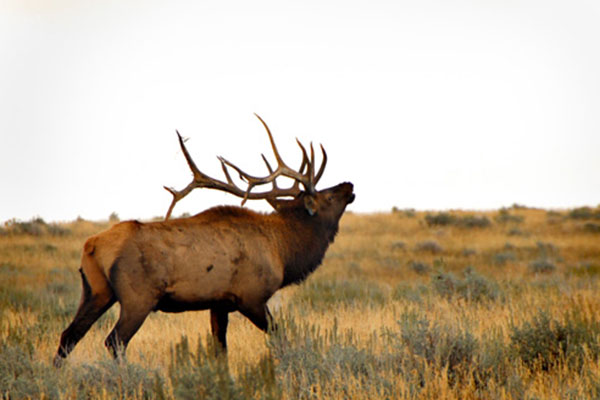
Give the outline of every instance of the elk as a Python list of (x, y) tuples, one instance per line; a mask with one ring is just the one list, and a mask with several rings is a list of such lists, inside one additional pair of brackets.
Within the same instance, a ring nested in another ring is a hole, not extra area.
[[(128, 344), (151, 311), (176, 312), (209, 309), (212, 335), (219, 349), (226, 351), (226, 336), (229, 313), (239, 311), (261, 330), (267, 332), (274, 326), (266, 301), (280, 288), (301, 282), (320, 265), (327, 249), (337, 233), (340, 219), (347, 205), (354, 201), (353, 184), (346, 182), (318, 192), (315, 187), (322, 176), (328, 156), (322, 146), (322, 164), (316, 173), (314, 151), (311, 143), (309, 157), (305, 147), (297, 140), (302, 153), (302, 161), (298, 171), (288, 167), (281, 157), (267, 124), (256, 114), (266, 130), (278, 166), (274, 170), (263, 155), (269, 174), (263, 177), (251, 176), (224, 158), (219, 157), (226, 181), (215, 180), (200, 171), (187, 150), (181, 135), (177, 132), (180, 147), (193, 174), (193, 181), (180, 191), (165, 187), (173, 196), (164, 221), (143, 223), (134, 220), (120, 223), (88, 239), (84, 244), (80, 271), (83, 288), (79, 307), (72, 322), (62, 333), (54, 364), (58, 367), (96, 320), (116, 302), (120, 302), (120, 313), (117, 323), (104, 343), (114, 358), (124, 355)], [(237, 206), (216, 206), (189, 218), (169, 219), (175, 204), (196, 188), (208, 188), (223, 191), (242, 198), (242, 207), (248, 199), (265, 199), (275, 209), (271, 214), (259, 213)], [(233, 169), (248, 186), (244, 190), (234, 182), (229, 174)], [(275, 179), (280, 177), (292, 178), (294, 184), (288, 188), (279, 187)], [(254, 187), (271, 184), (271, 191), (253, 192)]]

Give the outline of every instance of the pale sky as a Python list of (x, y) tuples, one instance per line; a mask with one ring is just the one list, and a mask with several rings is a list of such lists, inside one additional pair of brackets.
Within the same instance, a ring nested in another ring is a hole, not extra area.
[[(358, 212), (388, 211), (392, 208), (441, 209), (493, 209), (517, 203), (535, 207), (560, 208), (600, 204), (600, 3), (593, 1), (426, 0), (422, 1), (160, 1), (2, 0), (0, 8), (0, 222), (13, 218), (26, 220), (38, 215), (49, 221), (105, 219), (114, 211), (122, 218), (149, 218), (166, 213), (171, 197), (161, 186), (184, 187), (192, 178), (176, 141), (175, 128), (189, 139), (187, 145), (201, 171), (223, 178), (216, 155), (222, 155), (256, 176), (267, 173), (259, 153), (272, 157), (266, 134), (253, 113), (258, 113), (270, 126), (284, 158), (296, 167), (301, 157), (294, 138), (324, 144), (330, 159), (320, 189), (348, 180), (355, 184), (356, 200), (348, 209)], [(234, 196), (199, 189), (175, 207), (174, 215), (199, 212), (215, 204), (240, 204)], [(268, 210), (268, 204), (248, 202), (250, 208)]]

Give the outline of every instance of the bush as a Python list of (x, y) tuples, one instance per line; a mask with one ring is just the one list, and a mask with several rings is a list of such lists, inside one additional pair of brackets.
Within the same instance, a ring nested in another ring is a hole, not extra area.
[(600, 264), (596, 264), (592, 262), (582, 262), (578, 265), (570, 268), (569, 272), (574, 275), (581, 277), (587, 277), (600, 275)]
[(16, 220), (10, 220), (5, 223), (6, 232), (10, 234), (21, 235), (41, 236), (45, 231), (46, 224), (44, 220), (38, 217), (39, 218), (35, 218), (28, 222), (20, 222)]
[(436, 215), (427, 214), (425, 217), (425, 220), (428, 226), (446, 226), (454, 224), (456, 220), (456, 217), (448, 213), (443, 213), (443, 212)]
[(536, 273), (549, 273), (554, 272), (557, 268), (555, 264), (551, 261), (545, 258), (540, 258), (540, 259), (533, 261), (529, 264), (529, 268), (531, 272)]
[(2, 231), (2, 235), (21, 235), (40, 236), (48, 234), (54, 236), (66, 236), (71, 234), (71, 230), (55, 223), (49, 224), (45, 222), (42, 218), (36, 217), (27, 222), (21, 222), (14, 219), (5, 222), (5, 227)]
[(490, 220), (485, 216), (480, 216), (468, 215), (459, 219), (456, 224), (460, 227), (467, 228), (485, 228), (490, 226), (491, 224)]
[(503, 266), (508, 262), (513, 262), (517, 260), (516, 256), (513, 252), (509, 251), (505, 251), (507, 252), (502, 252), (494, 254), (492, 257), (492, 263), (499, 266)]
[(400, 360), (402, 368), (406, 373), (418, 374), (419, 380), (423, 381), (429, 369), (440, 370), (445, 370), (451, 384), (456, 384), (460, 377), (465, 377), (469, 372), (479, 346), (478, 342), (469, 330), (462, 330), (454, 326), (449, 326), (431, 322), (425, 318), (420, 317), (414, 313), (407, 313), (402, 315), (399, 322), (400, 328), (400, 335), (390, 334), (397, 340), (396, 349), (400, 354), (406, 353)]
[(48, 234), (49, 234), (53, 236), (66, 236), (71, 235), (72, 231), (69, 229), (57, 224), (49, 224), (46, 226), (47, 230)]
[(581, 207), (571, 210), (568, 215), (570, 219), (585, 219), (600, 218), (600, 212), (598, 211), (594, 212), (591, 207)]
[(467, 267), (464, 272), (464, 278), (459, 288), (460, 296), (466, 299), (466, 300), (478, 302), (489, 300), (495, 300), (500, 297), (500, 290), (496, 282), (492, 281), (477, 273), (473, 267)]
[(432, 277), (431, 282), (432, 289), (439, 295), (445, 298), (451, 299), (456, 296), (465, 300), (477, 302), (496, 300), (499, 296), (500, 292), (498, 285), (494, 282), (489, 280), (476, 272), (474, 268), (468, 266), (463, 273), (464, 278), (460, 279), (450, 273), (439, 272)]
[(335, 306), (344, 305), (349, 306), (381, 306), (386, 301), (386, 296), (380, 287), (375, 283), (366, 281), (350, 280), (318, 280), (316, 281), (311, 281), (301, 287), (292, 299), (292, 303), (303, 307), (307, 306), (317, 310), (328, 310)]
[(467, 215), (460, 217), (455, 216), (451, 214), (442, 212), (435, 215), (428, 214), (425, 216), (425, 220), (428, 226), (455, 226), (463, 228), (484, 228), (490, 226), (491, 224), (490, 220), (485, 216), (481, 216)]
[(510, 214), (509, 210), (505, 208), (501, 208), (503, 209), (500, 209), (498, 215), (495, 216), (494, 219), (497, 223), (503, 224), (512, 223), (518, 224), (523, 222), (525, 217), (521, 216), (515, 215)]
[(529, 235), (528, 232), (523, 231), (517, 228), (511, 228), (507, 233), (508, 236), (527, 236)]
[(454, 296), (460, 283), (458, 279), (452, 273), (438, 272), (432, 276), (430, 283), (433, 290), (439, 295), (445, 298), (450, 299)]
[(416, 261), (410, 261), (408, 265), (409, 265), (409, 268), (419, 275), (423, 275), (428, 274), (431, 270), (431, 269), (430, 265), (424, 262)]
[(427, 287), (423, 285), (419, 285), (415, 286), (405, 282), (403, 282), (394, 287), (391, 295), (393, 300), (407, 300), (419, 303), (422, 301), (422, 296), (426, 295), (428, 291)]
[(404, 250), (406, 247), (406, 243), (402, 241), (396, 241), (391, 244), (391, 248), (394, 250)]
[(540, 369), (546, 371), (565, 363), (571, 368), (581, 368), (587, 356), (597, 361), (600, 352), (600, 348), (597, 337), (600, 332), (600, 324), (596, 321), (587, 320), (578, 315), (568, 315), (563, 323), (551, 318), (547, 312), (540, 310), (531, 322), (526, 322), (520, 326), (512, 326), (510, 338), (512, 349), (529, 369), (533, 371)]
[(49, 374), (46, 367), (34, 357), (33, 345), (30, 341), (16, 345), (0, 340), (0, 378), (0, 392), (2, 398), (13, 399), (24, 399), (50, 397), (51, 398), (59, 398), (58, 388), (60, 387), (57, 375)]
[(396, 206), (392, 207), (392, 213), (395, 214), (400, 214), (405, 217), (412, 218), (416, 216), (416, 210), (413, 208), (398, 209)]
[(415, 251), (422, 252), (428, 252), (434, 254), (438, 254), (443, 252), (443, 250), (442, 246), (437, 243), (438, 242), (431, 240), (427, 240), (429, 241), (425, 241), (417, 243), (415, 247)]
[[(215, 348), (209, 344), (207, 350), (202, 343), (199, 339), (195, 355), (190, 349), (187, 337), (183, 336), (179, 343), (175, 344), (171, 349), (170, 362), (168, 370), (168, 374), (171, 380), (175, 397), (179, 399), (211, 399), (236, 398), (241, 397), (241, 392), (229, 373), (225, 359), (216, 357), (208, 353), (214, 353)], [(212, 343), (212, 339), (207, 339), (208, 343)]]
[[(332, 329), (322, 332), (313, 325), (303, 323), (299, 325), (289, 316), (277, 316), (279, 329), (269, 336), (267, 342), (278, 383), (286, 394), (286, 398), (303, 399), (335, 398), (340, 397), (345, 398), (351, 392), (371, 393), (376, 392), (383, 397), (396, 398), (391, 391), (391, 384), (378, 372), (390, 367), (385, 364), (390, 355), (379, 356), (368, 350), (359, 348), (357, 336), (351, 331), (339, 332), (336, 319)], [(314, 388), (319, 388), (319, 392), (315, 392)]]
[(469, 257), (477, 254), (477, 252), (475, 249), (469, 248), (464, 248), (462, 252), (462, 255), (465, 257)]
[(585, 232), (594, 233), (600, 233), (600, 224), (596, 223), (588, 222), (583, 225), (583, 229)]

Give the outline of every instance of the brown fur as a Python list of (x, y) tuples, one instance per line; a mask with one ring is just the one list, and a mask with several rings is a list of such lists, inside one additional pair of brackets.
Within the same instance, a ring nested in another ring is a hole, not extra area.
[(106, 340), (106, 345), (115, 357), (123, 350), (151, 311), (180, 312), (190, 310), (210, 309), (212, 334), (217, 341), (225, 350), (228, 312), (239, 311), (265, 332), (271, 324), (267, 301), (281, 287), (303, 281), (321, 262), (328, 247), (337, 232), (339, 220), (347, 204), (354, 200), (353, 187), (349, 182), (310, 195), (303, 192), (293, 200), (275, 200), (277, 211), (271, 214), (262, 214), (238, 207), (223, 206), (212, 208), (192, 217), (151, 223), (124, 222), (88, 239), (84, 245), (81, 268), (83, 291), (80, 306), (73, 321), (62, 334), (55, 361), (57, 367), (97, 319), (117, 301), (121, 304), (121, 314), (115, 327)]

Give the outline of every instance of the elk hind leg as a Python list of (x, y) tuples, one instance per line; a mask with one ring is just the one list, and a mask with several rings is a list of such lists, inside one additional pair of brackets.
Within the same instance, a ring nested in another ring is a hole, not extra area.
[(55, 367), (60, 367), (64, 358), (66, 358), (80, 340), (87, 332), (96, 320), (114, 304), (115, 300), (114, 294), (108, 285), (104, 285), (100, 290), (93, 290), (88, 281), (82, 269), (80, 269), (82, 281), (82, 294), (79, 307), (73, 320), (69, 326), (61, 333), (60, 344), (54, 359), (54, 363)]
[(150, 312), (154, 309), (155, 303), (141, 302), (125, 302), (121, 301), (121, 305), (120, 316), (115, 326), (105, 341), (105, 345), (114, 358), (124, 357), (128, 343), (141, 326)]

